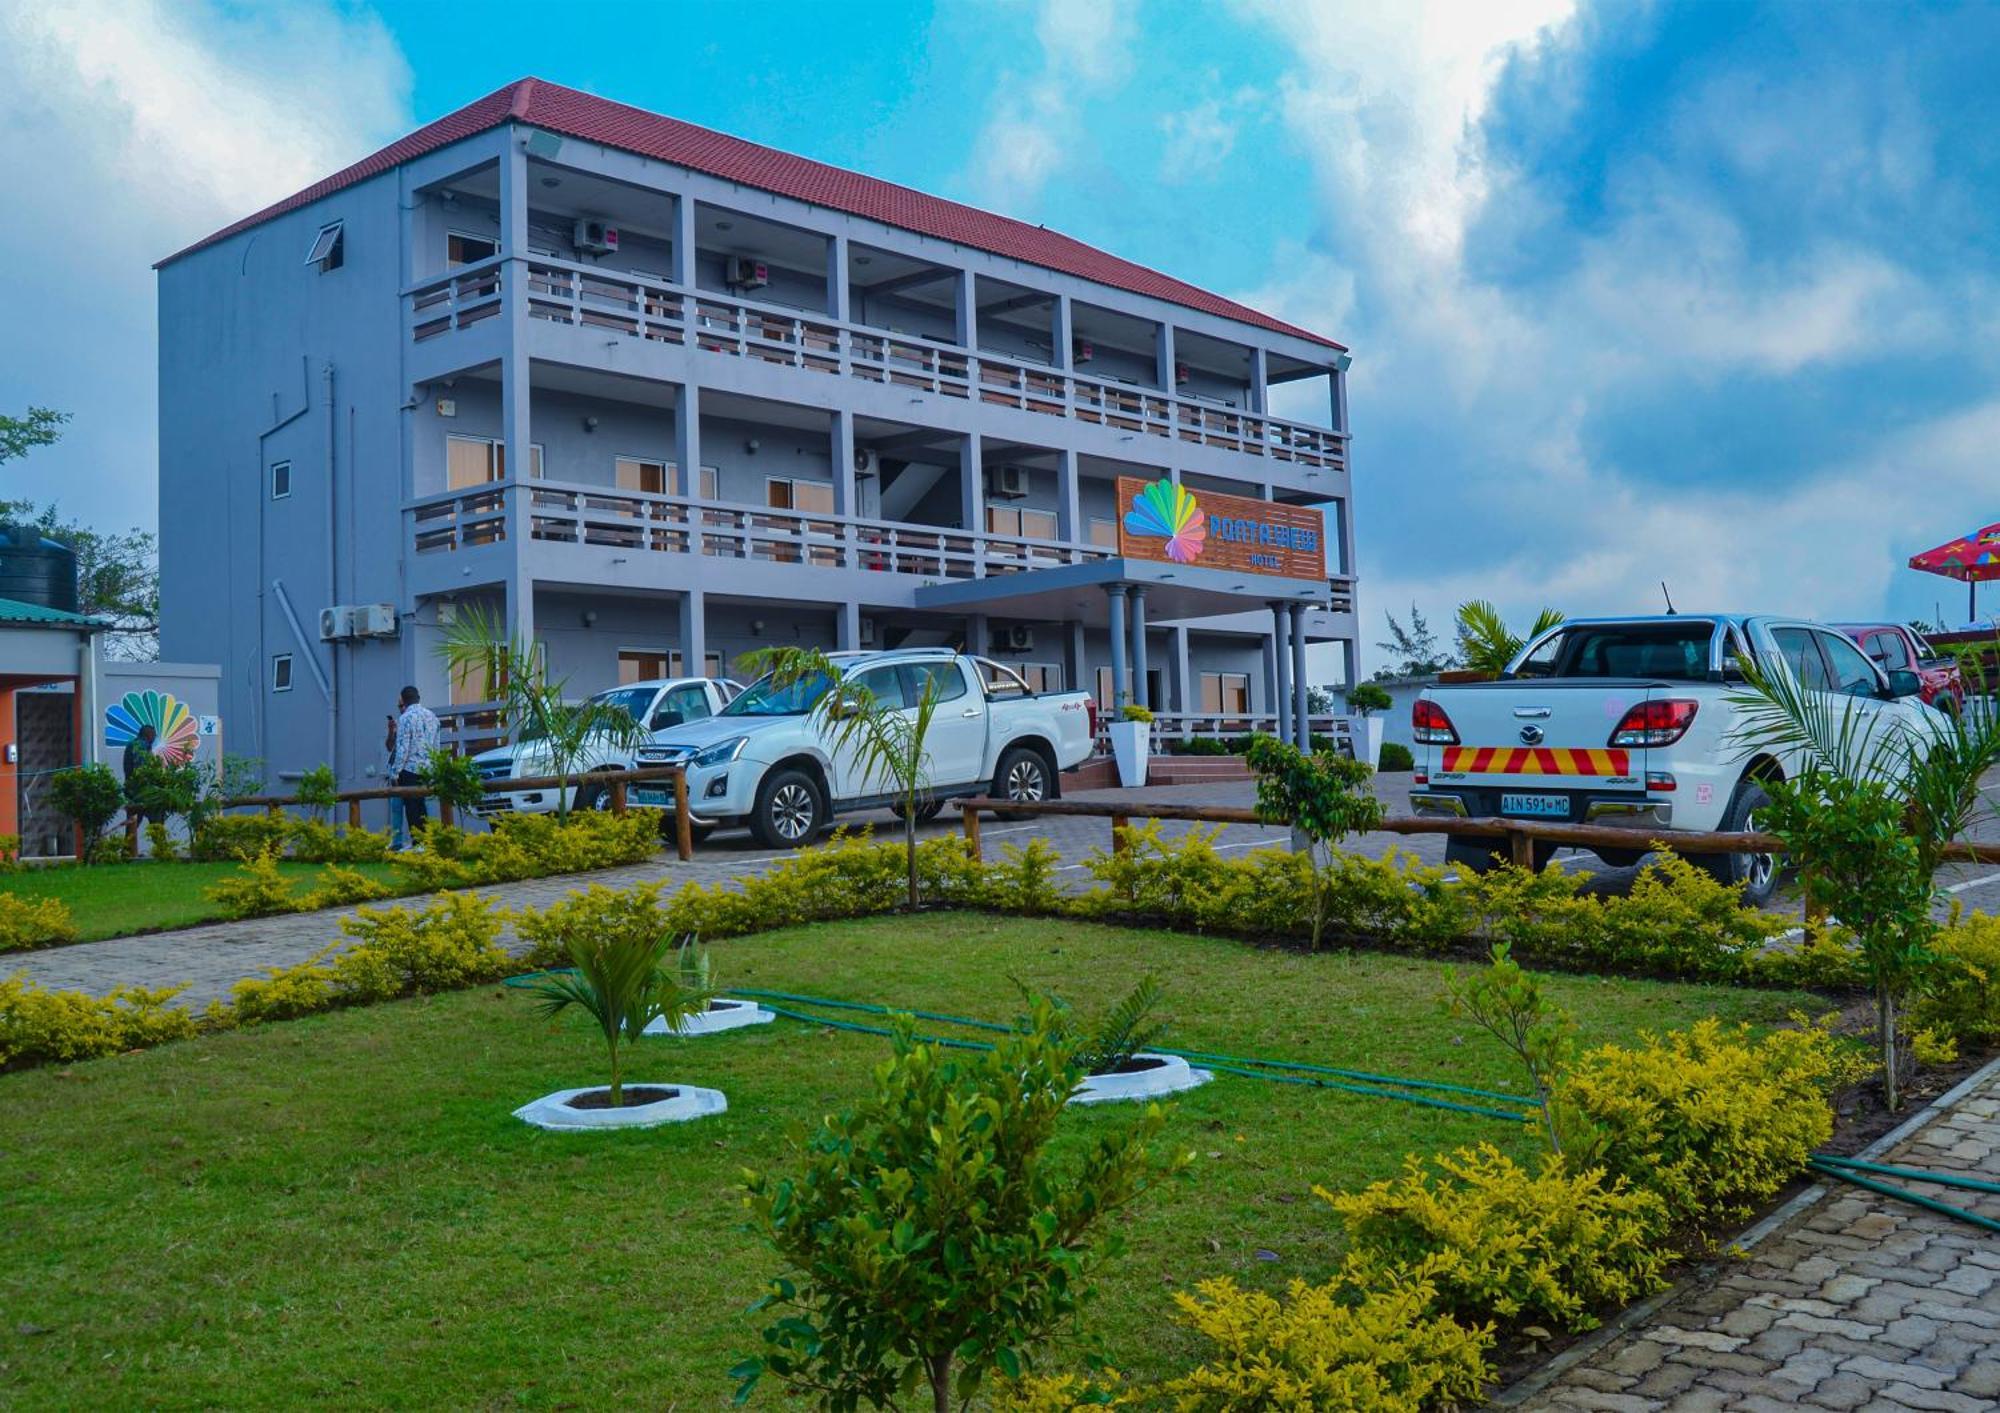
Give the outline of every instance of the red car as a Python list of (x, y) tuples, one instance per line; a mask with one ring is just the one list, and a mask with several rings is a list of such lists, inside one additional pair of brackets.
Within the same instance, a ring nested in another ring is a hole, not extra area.
[(1857, 643), (1885, 671), (1905, 670), (1917, 673), (1922, 684), (1921, 701), (1948, 714), (1956, 714), (1965, 699), (1959, 664), (1953, 658), (1938, 654), (1924, 638), (1905, 625), (1889, 623), (1850, 623), (1834, 625)]

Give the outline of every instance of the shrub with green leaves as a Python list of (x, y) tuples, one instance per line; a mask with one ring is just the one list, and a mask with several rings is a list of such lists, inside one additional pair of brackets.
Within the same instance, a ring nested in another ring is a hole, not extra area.
[(391, 895), (391, 889), (385, 884), (357, 870), (337, 864), (328, 864), (317, 876), (312, 886), (296, 903), (299, 911), (312, 911), (378, 900)]
[(267, 852), (284, 852), (290, 839), (291, 822), (278, 815), (257, 813), (253, 814), (211, 814), (192, 832), (187, 856), (193, 861), (210, 862), (230, 860), (247, 861)]
[(745, 1175), (752, 1221), (784, 1263), (758, 1307), (779, 1316), (763, 1332), (763, 1355), (737, 1366), (741, 1398), (766, 1374), (830, 1407), (892, 1406), (903, 1391), (922, 1387), (939, 1413), (973, 1396), (990, 1376), (1020, 1377), (1034, 1348), (1064, 1327), (1090, 1292), (1095, 1269), (1118, 1245), (1107, 1221), (1187, 1160), (1158, 1161), (1147, 1150), (1165, 1122), (1157, 1107), (1121, 1130), (1099, 1132), (1063, 1163), (1051, 1151), (1059, 1119), (1081, 1072), (1052, 1007), (1042, 1002), (1026, 1031), (1003, 1038), (990, 1053), (955, 1050), (919, 1042), (906, 1019), (897, 1025), (892, 1057), (877, 1070), (875, 1095), (793, 1141), (793, 1173)]
[(1438, 1310), (1471, 1323), (1496, 1318), (1510, 1325), (1542, 1320), (1578, 1332), (1596, 1327), (1602, 1313), (1661, 1289), (1671, 1252), (1666, 1246), (1667, 1206), (1655, 1193), (1592, 1169), (1572, 1170), (1559, 1155), (1547, 1155), (1533, 1173), (1488, 1144), (1429, 1159), (1408, 1158), (1403, 1176), (1342, 1195), (1314, 1189), (1342, 1217), (1348, 1237), (1348, 1278), (1373, 1289), (1399, 1274), (1418, 1272), (1435, 1287)]
[(70, 908), (61, 899), (52, 897), (32, 901), (10, 892), (0, 892), (0, 952), (4, 952), (73, 941), (79, 936)]
[[(1286, 824), (1308, 841), (1315, 864), (1316, 881), (1321, 883), (1336, 846), (1350, 833), (1365, 831), (1382, 821), (1383, 805), (1366, 787), (1373, 772), (1367, 764), (1324, 750), (1308, 755), (1286, 742), (1262, 735), (1253, 737), (1245, 758), (1256, 778), (1257, 814), (1267, 822)], [(1323, 885), (1315, 888), (1310, 945), (1319, 948), (1325, 930), (1327, 901)]]
[(1159, 1390), (1179, 1413), (1292, 1413), (1302, 1410), (1341, 1410), (1345, 1413), (1414, 1413), (1420, 1409), (1468, 1405), (1477, 1400), (1488, 1378), (1489, 1330), (1463, 1326), (1434, 1311), (1436, 1290), (1424, 1280), (1391, 1278), (1381, 1287), (1359, 1291), (1339, 1281), (1317, 1286), (1295, 1278), (1282, 1298), (1240, 1287), (1227, 1277), (1198, 1282), (1194, 1294), (1175, 1293), (1183, 1322), (1211, 1346), (1201, 1365), (1163, 1384)]
[(1384, 742), (1381, 746), (1376, 769), (1379, 774), (1412, 772), (1416, 766), (1412, 749), (1398, 742)]
[(1940, 1030), (1961, 1042), (1984, 1046), (2000, 1043), (2000, 916), (1978, 913), (1956, 917), (1939, 932), (1937, 944), (1938, 961), (1930, 986), (1914, 1007), (1915, 1024)]
[(336, 1002), (332, 970), (325, 962), (334, 949), (330, 947), (303, 962), (287, 967), (269, 967), (263, 977), (243, 978), (230, 989), (230, 1019), (236, 1024), (251, 1025), (272, 1021), (293, 1019), (333, 1007)]
[(1711, 1017), (1684, 1031), (1646, 1037), (1638, 1047), (1603, 1046), (1581, 1054), (1559, 1080), (1555, 1100), (1566, 1151), (1575, 1163), (1600, 1163), (1611, 1176), (1659, 1193), (1676, 1228), (1712, 1227), (1741, 1220), (1805, 1169), (1806, 1159), (1833, 1131), (1829, 1092), (1853, 1074), (1834, 1037), (1818, 1025), (1779, 1030), (1758, 1038), (1746, 1026), (1728, 1030)]
[(507, 915), (487, 896), (469, 893), (437, 895), (424, 907), (361, 908), (340, 922), (342, 932), (357, 944), (333, 958), (332, 979), (338, 997), (344, 1001), (371, 1001), (450, 989), (500, 979), (516, 967), (497, 939)]
[(99, 998), (80, 991), (44, 989), (18, 974), (0, 981), (0, 1070), (47, 1062), (67, 1063), (116, 1054), (194, 1035), (198, 1028), (196, 1017), (171, 1003), (187, 987), (157, 988), (125, 987)]
[(268, 848), (241, 865), (236, 874), (224, 878), (204, 889), (204, 894), (227, 919), (243, 919), (297, 911), (299, 904), (290, 882), (279, 869), (277, 853)]
[(437, 751), (432, 753), (426, 766), (418, 773), (421, 782), (439, 802), (460, 811), (471, 811), (484, 803), (486, 795), (484, 778), (472, 757), (448, 751)]
[(528, 951), (517, 960), (523, 969), (533, 970), (567, 966), (574, 947), (608, 936), (640, 935), (657, 938), (676, 934), (660, 901), (664, 881), (652, 881), (615, 889), (596, 884), (574, 892), (542, 909), (523, 909), (514, 915), (516, 935), (528, 945)]
[(332, 811), (338, 804), (338, 781), (332, 766), (321, 764), (303, 772), (296, 787), (295, 796), (300, 806), (322, 816)]
[(76, 826), (82, 833), (84, 840), (83, 862), (87, 864), (99, 860), (104, 829), (124, 806), (124, 790), (116, 775), (102, 763), (56, 771), (49, 779), (49, 801), (56, 812)]

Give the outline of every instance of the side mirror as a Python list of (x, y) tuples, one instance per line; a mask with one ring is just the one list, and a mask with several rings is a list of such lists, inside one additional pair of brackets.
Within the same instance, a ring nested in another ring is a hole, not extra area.
[(1903, 698), (1920, 695), (1922, 688), (1921, 680), (1917, 673), (1907, 670), (1899, 669), (1888, 672), (1888, 692), (1891, 698)]
[(649, 722), (649, 729), (657, 731), (684, 724), (684, 717), (681, 711), (663, 708), (653, 714)]

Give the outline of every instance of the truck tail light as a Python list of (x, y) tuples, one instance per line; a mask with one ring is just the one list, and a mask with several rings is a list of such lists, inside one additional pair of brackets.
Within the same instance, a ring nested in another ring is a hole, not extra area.
[(1445, 711), (1436, 702), (1420, 697), (1412, 706), (1412, 732), (1414, 741), (1424, 744), (1459, 744), (1459, 736)]
[(1656, 747), (1670, 745), (1679, 740), (1690, 727), (1697, 714), (1698, 702), (1687, 699), (1657, 699), (1636, 704), (1626, 712), (1610, 736), (1608, 744), (1614, 747)]

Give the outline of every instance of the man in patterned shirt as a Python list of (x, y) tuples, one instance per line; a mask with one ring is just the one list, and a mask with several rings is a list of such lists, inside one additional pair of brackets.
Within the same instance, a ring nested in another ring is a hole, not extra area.
[[(400, 696), (401, 713), (396, 724), (394, 750), (391, 762), (392, 779), (397, 786), (421, 785), (421, 774), (438, 748), (441, 723), (435, 713), (421, 704), (419, 690), (413, 685), (403, 687)], [(413, 843), (428, 823), (427, 799), (421, 795), (403, 797), (406, 823)]]

